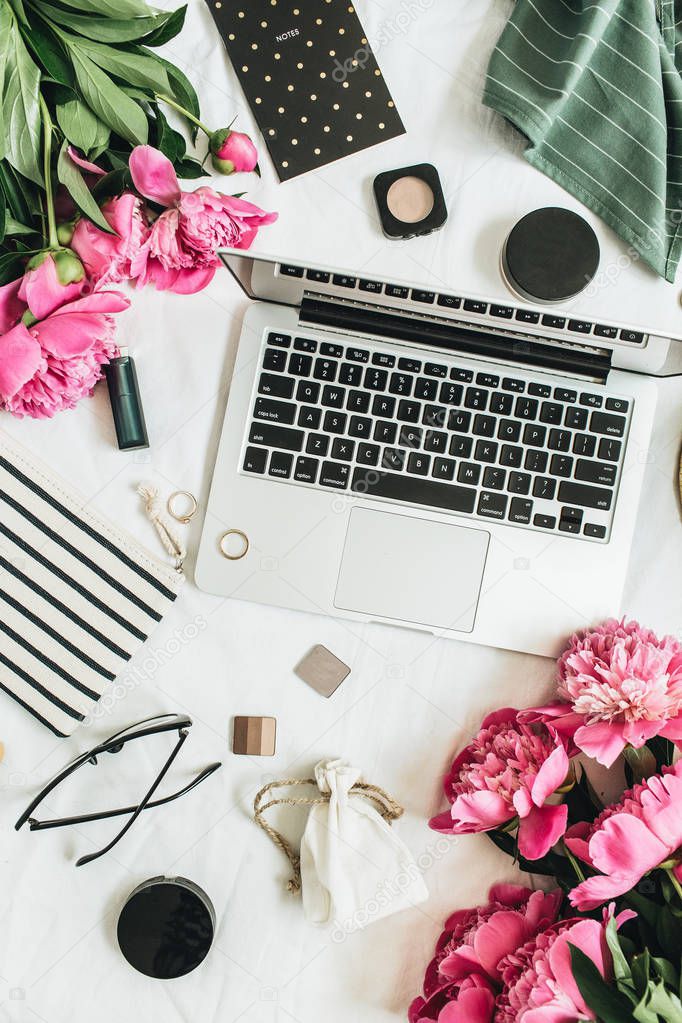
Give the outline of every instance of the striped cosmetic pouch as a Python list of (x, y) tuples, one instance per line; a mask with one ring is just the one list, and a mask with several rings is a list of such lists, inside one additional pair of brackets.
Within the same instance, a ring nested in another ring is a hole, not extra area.
[(171, 605), (185, 576), (150, 555), (132, 538), (87, 506), (86, 500), (36, 462), (33, 456), (0, 431), (0, 688), (60, 737), (73, 733)]

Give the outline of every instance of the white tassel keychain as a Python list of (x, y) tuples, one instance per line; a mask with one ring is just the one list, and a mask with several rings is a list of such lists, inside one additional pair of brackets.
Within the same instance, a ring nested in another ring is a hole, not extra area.
[(186, 555), (186, 547), (178, 537), (167, 516), (163, 512), (159, 498), (158, 488), (148, 483), (141, 483), (136, 490), (145, 503), (145, 513), (154, 526), (166, 551), (174, 559), (176, 570), (181, 571)]

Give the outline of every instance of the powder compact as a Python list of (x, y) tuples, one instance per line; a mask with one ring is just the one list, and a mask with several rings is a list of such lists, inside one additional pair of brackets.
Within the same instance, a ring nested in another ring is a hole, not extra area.
[(405, 239), (430, 233), (442, 227), (447, 219), (447, 210), (438, 171), (432, 164), (421, 164), (380, 173), (374, 178), (373, 186), (383, 231), (387, 237)]
[(564, 302), (579, 294), (592, 280), (599, 266), (600, 253), (598, 240), (591, 226), (578, 214), (563, 208), (548, 207), (534, 210), (523, 217), (513, 228), (507, 238), (502, 252), (501, 265), (502, 274), (510, 290), (519, 297), (527, 301), (542, 303)]

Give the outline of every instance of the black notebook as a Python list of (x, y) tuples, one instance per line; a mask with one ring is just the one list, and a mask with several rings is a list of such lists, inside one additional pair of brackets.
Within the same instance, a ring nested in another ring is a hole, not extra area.
[(286, 180), (404, 133), (405, 129), (355, 10), (346, 0), (297, 0), (263, 0), (207, 0), (243, 89), (266, 142), (280, 180)]

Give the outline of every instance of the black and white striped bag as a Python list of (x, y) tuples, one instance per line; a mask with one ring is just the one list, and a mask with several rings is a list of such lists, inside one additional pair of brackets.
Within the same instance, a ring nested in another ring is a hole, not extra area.
[(5, 434), (0, 431), (0, 687), (60, 737), (72, 734), (174, 601), (183, 578), (182, 573), (150, 556), (136, 541), (86, 505), (86, 500), (53, 476)]

